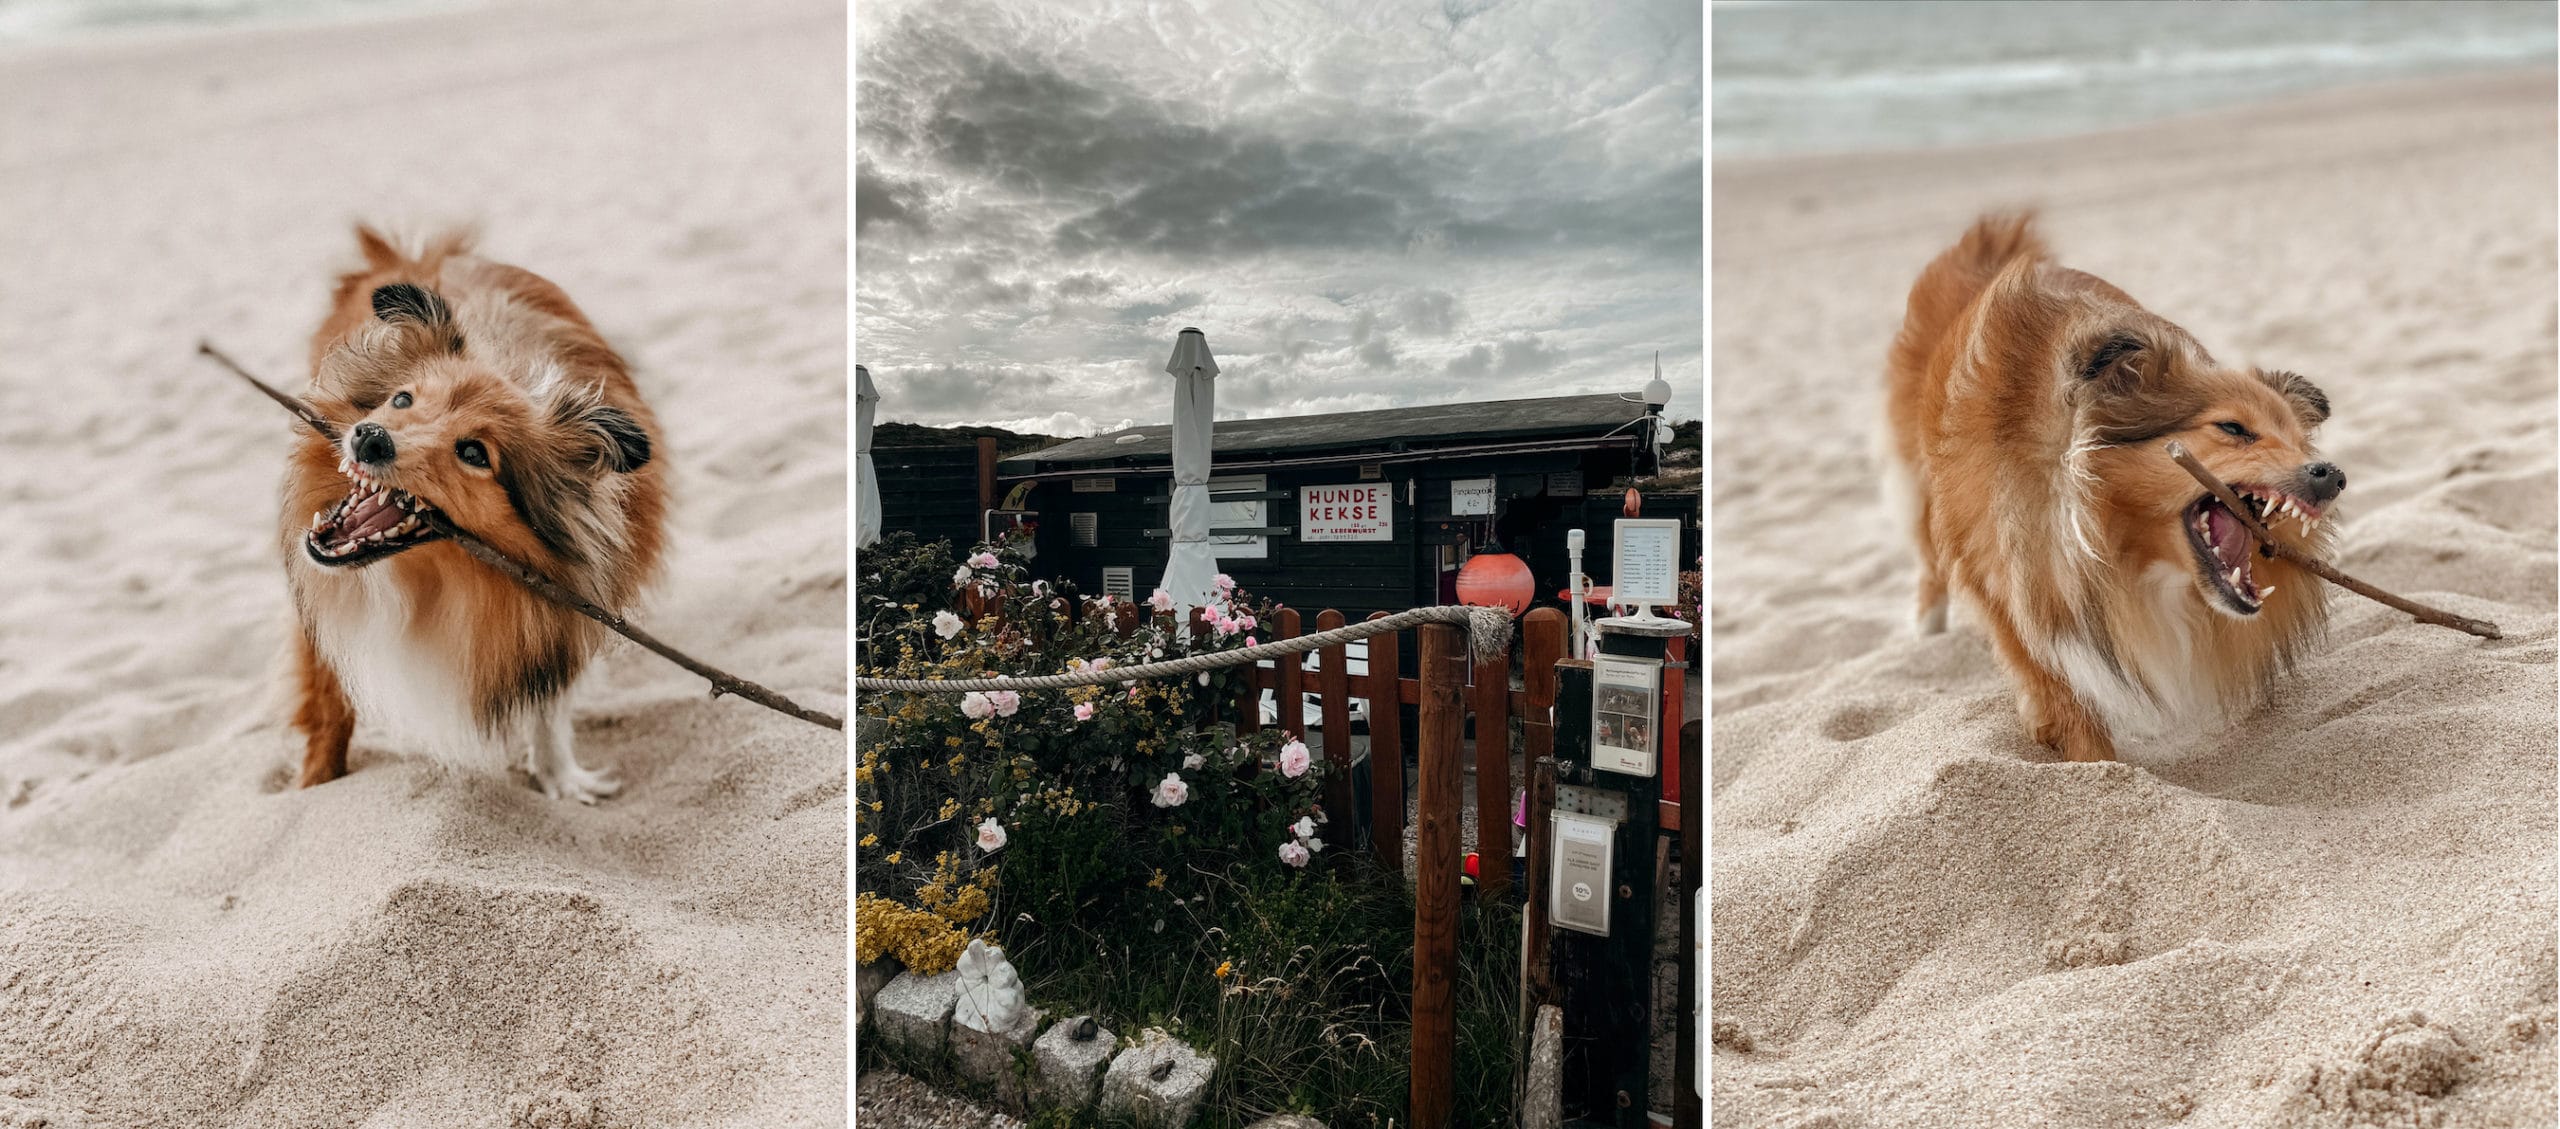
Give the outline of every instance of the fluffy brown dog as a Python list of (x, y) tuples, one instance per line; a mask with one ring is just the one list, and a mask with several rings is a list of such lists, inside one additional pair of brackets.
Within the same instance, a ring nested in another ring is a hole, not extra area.
[(1918, 616), (1922, 632), (1943, 630), (1949, 589), (1970, 599), (2020, 690), (2020, 714), (2033, 737), (2076, 761), (2115, 759), (2117, 737), (2144, 738), (2245, 708), (2320, 630), (2326, 614), (2320, 582), (2259, 546), (2236, 519), (2162, 452), (2177, 439), (2243, 496), (2274, 535), (2297, 548), (2325, 553), (2330, 514), (2346, 475), (2314, 453), (2309, 436), (2330, 412), (2324, 393), (2298, 374), (2221, 365), (2188, 334), (2099, 278), (2054, 264), (2027, 214), (1983, 217), (1918, 276), (1887, 369), (1888, 504), (1907, 511), (1920, 565)]
[(605, 608), (627, 607), (657, 570), (662, 541), (664, 460), (653, 457), (656, 423), (620, 359), (561, 290), (532, 273), (471, 255), (467, 237), (449, 234), (410, 252), (361, 226), (356, 233), (367, 265), (339, 278), (330, 314), (313, 339), (310, 405), (340, 428), (337, 445), (305, 432), (288, 459), (279, 538), (299, 620), (296, 724), (307, 740), (299, 784), (311, 787), (343, 775), (349, 738), (359, 715), (385, 723), (396, 740), (447, 761), (503, 772), (515, 745), (546, 794), (592, 803), (618, 790), (616, 778), (576, 762), (566, 693), (603, 639), (600, 625), (528, 592), (437, 533), (420, 518), (431, 511)]

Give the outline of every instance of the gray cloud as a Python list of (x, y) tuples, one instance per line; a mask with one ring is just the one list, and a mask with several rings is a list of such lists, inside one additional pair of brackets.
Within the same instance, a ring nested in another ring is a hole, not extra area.
[(1685, 399), (1703, 403), (1700, 14), (1695, 3), (1665, 0), (1588, 9), (1568, 3), (1448, 3), (1433, 21), (1343, 3), (1218, 4), (1166, 10), (1111, 0), (1072, 4), (876, 2), (859, 6), (857, 340), (872, 369), (930, 373), (976, 392), (928, 390), (903, 403), (884, 383), (883, 417), (925, 421), (1164, 419), (1170, 392), (1153, 384), (1178, 328), (1199, 325), (1222, 361), (1221, 406), (1269, 415), (1494, 396), (1636, 389), (1649, 377), (1653, 349)]

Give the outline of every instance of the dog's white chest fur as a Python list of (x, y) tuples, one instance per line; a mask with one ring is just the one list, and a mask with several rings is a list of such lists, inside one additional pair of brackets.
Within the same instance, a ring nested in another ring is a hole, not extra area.
[(426, 755), (451, 765), (502, 773), (508, 764), (504, 743), (481, 729), (474, 717), (460, 652), (421, 637), (411, 628), (409, 603), (384, 570), (365, 570), (337, 587), (327, 613), (314, 618), (317, 646), (338, 675), (362, 722), (377, 729), (395, 752)]
[(2196, 606), (2192, 576), (2175, 566), (2158, 563), (2137, 579), (2136, 598), (2151, 605), (2145, 621), (2152, 631), (2147, 637), (2116, 639), (2113, 665), (2088, 640), (2072, 635), (2040, 647), (2030, 643), (2038, 658), (2064, 677), (2085, 705), (2098, 715), (2119, 738), (2137, 741), (2162, 738), (2221, 717), (2221, 694), (2212, 677), (2211, 667), (2198, 652), (2206, 626), (2198, 620), (2209, 613)]

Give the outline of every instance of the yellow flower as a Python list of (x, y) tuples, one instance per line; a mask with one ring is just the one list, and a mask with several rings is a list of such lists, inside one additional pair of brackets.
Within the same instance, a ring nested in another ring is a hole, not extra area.
[(892, 852), (886, 857), (885, 861), (889, 864), (895, 865), (902, 861), (902, 852)]
[(1224, 961), (1218, 967), (1215, 973), (1216, 978), (1223, 979), (1227, 977), (1232, 969), (1232, 961)]
[(859, 846), (865, 848), (873, 847), (877, 845), (877, 838), (876, 834), (866, 834), (859, 842)]
[(1156, 868), (1152, 877), (1147, 884), (1150, 889), (1162, 889), (1166, 882), (1167, 876), (1161, 868)]

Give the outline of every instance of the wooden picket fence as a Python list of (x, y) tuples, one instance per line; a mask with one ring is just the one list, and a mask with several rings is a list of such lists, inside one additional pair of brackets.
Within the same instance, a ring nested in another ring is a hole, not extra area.
[[(1352, 673), (1348, 644), (1319, 649), (1312, 673), (1296, 658), (1256, 667), (1232, 704), (1234, 723), (1246, 733), (1261, 730), (1261, 694), (1273, 693), (1277, 726), (1295, 737), (1307, 737), (1302, 695), (1314, 694), (1320, 721), (1313, 746), (1327, 761), (1326, 811), (1344, 819), (1354, 813), (1353, 699), (1366, 699), (1368, 711), (1369, 841), (1382, 864), (1403, 872), (1406, 806), (1404, 705), (1416, 706), (1416, 922), (1410, 1124), (1421, 1129), (1449, 1125), (1454, 1107), (1456, 974), (1462, 815), (1463, 735), (1468, 715), (1474, 717), (1479, 896), (1505, 897), (1510, 883), (1513, 788), (1511, 721), (1519, 719), (1522, 765), (1531, 766), (1554, 752), (1558, 662), (1568, 657), (1569, 615), (1555, 608), (1538, 608), (1522, 616), (1510, 655), (1474, 661), (1461, 628), (1431, 623), (1416, 630), (1418, 678), (1400, 676), (1401, 631), (1368, 638), (1364, 672)], [(1700, 772), (1693, 742), (1684, 763), (1681, 735), (1696, 741), (1697, 725), (1681, 723), (1685, 670), (1675, 661), (1665, 666), (1660, 764), (1666, 768), (1659, 820), (1666, 835), (1682, 831), (1681, 792)], [(1262, 642), (1276, 642), (1309, 633), (1300, 612), (1283, 608), (1257, 626)], [(1113, 624), (1123, 635), (1136, 631), (1147, 619), (1142, 605), (1120, 604)], [(1313, 632), (1346, 626), (1343, 614), (1329, 608), (1314, 616)], [(1195, 608), (1190, 626), (1195, 635), (1208, 630)], [(1514, 656), (1522, 675), (1519, 689), (1511, 685)], [(1673, 658), (1685, 655), (1685, 640), (1674, 640)], [(1677, 1017), (1684, 1032), (1694, 1017)]]

